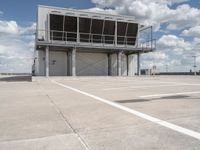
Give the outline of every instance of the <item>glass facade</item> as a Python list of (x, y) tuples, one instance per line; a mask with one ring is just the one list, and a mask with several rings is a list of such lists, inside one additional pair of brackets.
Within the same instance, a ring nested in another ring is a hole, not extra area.
[[(122, 22), (117, 22), (110, 20), (104, 20), (93, 18), (86, 18), (82, 17), (78, 18), (73, 16), (66, 16), (62, 15), (50, 14), (50, 40), (65, 41), (77, 42), (79, 37), (80, 42), (93, 43), (111, 44), (126, 45), (132, 45), (132, 46), (136, 44), (136, 39), (138, 32), (138, 24), (134, 23)], [(77, 25), (78, 21), (80, 23)], [(116, 29), (117, 26), (117, 31)]]

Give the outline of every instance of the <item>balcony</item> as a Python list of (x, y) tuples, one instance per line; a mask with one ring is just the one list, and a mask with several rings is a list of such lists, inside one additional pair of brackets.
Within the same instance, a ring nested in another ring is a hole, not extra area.
[(47, 45), (50, 46), (75, 47), (92, 48), (111, 49), (128, 50), (137, 51), (141, 51), (146, 52), (150, 51), (155, 50), (156, 46), (156, 40), (154, 39), (148, 39), (131, 36), (118, 36), (106, 34), (99, 34), (87, 33), (79, 32), (77, 35), (77, 32), (69, 32), (63, 31), (49, 30), (51, 31), (45, 30), (37, 30), (36, 37), (36, 45), (39, 46), (43, 46)]

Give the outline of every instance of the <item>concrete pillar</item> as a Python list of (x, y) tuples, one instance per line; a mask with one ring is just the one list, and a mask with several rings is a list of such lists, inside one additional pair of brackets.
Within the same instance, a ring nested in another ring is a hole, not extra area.
[(117, 55), (117, 66), (118, 76), (121, 76), (121, 65), (122, 67), (121, 62), (121, 58), (122, 52), (118, 52)]
[(71, 74), (71, 52), (69, 51), (67, 51), (67, 76), (70, 76)]
[(137, 58), (137, 75), (140, 76), (140, 53), (138, 51)]
[(126, 57), (127, 57), (126, 61), (127, 59), (127, 76), (129, 76), (129, 55), (127, 53)]
[(76, 48), (73, 48), (72, 51), (72, 57), (71, 55), (72, 59), (71, 67), (72, 69), (72, 76), (76, 76)]
[(45, 50), (45, 73), (46, 77), (49, 77), (49, 46), (47, 46)]
[(111, 71), (111, 54), (107, 54), (108, 58), (108, 76), (111, 76), (112, 72)]

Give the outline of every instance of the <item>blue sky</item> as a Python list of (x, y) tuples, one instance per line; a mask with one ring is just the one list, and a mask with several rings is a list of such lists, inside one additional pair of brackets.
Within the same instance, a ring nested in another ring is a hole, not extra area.
[[(32, 63), (34, 43), (34, 38), (33, 34), (35, 30), (36, 16), (37, 6), (38, 4), (71, 8), (82, 9), (91, 9), (94, 11), (102, 11), (105, 13), (110, 13), (134, 16), (139, 21), (147, 25), (153, 25), (154, 29), (154, 37), (156, 37), (158, 43), (156, 52), (142, 55), (142, 68), (150, 68), (155, 64), (161, 71), (165, 71), (166, 65), (168, 65), (170, 69), (169, 71), (189, 71), (192, 67), (192, 55), (199, 55), (197, 58), (197, 69), (200, 70), (200, 17), (200, 0), (1, 0), (0, 3), (0, 72), (30, 72)], [(9, 43), (11, 39), (12, 43)]]
[(30, 22), (34, 22), (36, 19), (36, 15), (37, 5), (44, 5), (57, 6), (70, 8), (85, 9), (90, 8), (96, 6), (89, 0), (1, 0), (0, 5), (0, 10), (4, 12), (4, 14), (1, 18), (1, 19), (8, 20), (15, 20), (21, 24), (23, 25), (28, 23)]

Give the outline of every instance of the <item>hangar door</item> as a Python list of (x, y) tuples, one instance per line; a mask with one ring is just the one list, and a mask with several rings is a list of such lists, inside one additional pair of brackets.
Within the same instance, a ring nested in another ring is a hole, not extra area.
[(108, 74), (108, 59), (107, 54), (99, 53), (77, 53), (76, 58), (76, 72), (77, 76), (107, 76)]
[(58, 51), (50, 51), (49, 56), (49, 72), (50, 76), (66, 76), (67, 74), (67, 54), (66, 52)]

